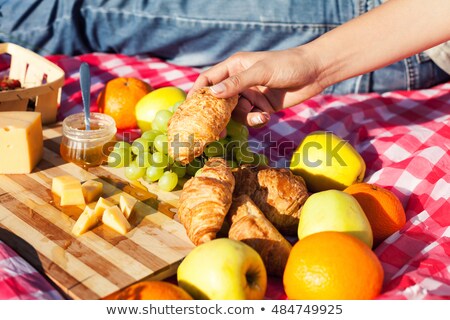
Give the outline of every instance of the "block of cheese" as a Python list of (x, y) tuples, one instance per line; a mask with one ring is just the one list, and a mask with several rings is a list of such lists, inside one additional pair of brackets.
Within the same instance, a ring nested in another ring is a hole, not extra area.
[(103, 214), (105, 210), (111, 207), (115, 206), (116, 205), (108, 200), (107, 200), (102, 197), (101, 196), (98, 200), (94, 209), (94, 211), (98, 218), (101, 219)]
[(103, 212), (102, 221), (103, 223), (117, 232), (123, 235), (125, 235), (131, 228), (131, 226), (120, 209), (117, 205), (108, 208)]
[(137, 203), (137, 199), (127, 196), (121, 195), (120, 197), (119, 204), (120, 208), (126, 219), (129, 219), (130, 216), (136, 203)]
[(78, 236), (88, 231), (96, 225), (100, 221), (95, 213), (95, 209), (89, 206), (86, 206), (83, 212), (79, 217), (74, 225), (72, 229), (72, 233), (77, 236)]
[(0, 174), (21, 174), (30, 173), (41, 159), (43, 154), (43, 136), (41, 120), (41, 115), (39, 112), (17, 111), (12, 111), (8, 112), (0, 112)]
[(56, 177), (52, 179), (52, 192), (59, 196), (61, 201), (60, 202), (60, 206), (77, 205), (84, 205), (85, 202), (81, 186), (81, 182), (77, 179), (71, 176), (62, 176)]
[(102, 194), (103, 190), (103, 185), (101, 182), (93, 180), (88, 180), (81, 185), (83, 194), (85, 199), (86, 204), (87, 203), (91, 203), (98, 200)]

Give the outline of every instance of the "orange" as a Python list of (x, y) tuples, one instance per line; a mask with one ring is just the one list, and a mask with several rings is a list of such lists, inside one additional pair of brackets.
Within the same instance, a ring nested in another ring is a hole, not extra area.
[(376, 185), (367, 183), (356, 183), (346, 188), (344, 191), (355, 197), (365, 213), (371, 225), (374, 239), (374, 248), (388, 237), (402, 228), (406, 222), (406, 217), (404, 209), (399, 199), (392, 191)]
[(295, 243), (289, 256), (283, 276), (283, 283), (286, 295), (290, 299), (300, 299), (311, 300), (322, 299), (327, 300), (358, 299), (372, 299), (378, 296), (382, 288), (384, 273), (380, 262), (375, 254), (365, 243), (353, 236), (341, 232), (327, 231), (313, 234)]
[(126, 288), (112, 294), (104, 298), (104, 300), (194, 300), (183, 288), (169, 282), (161, 281), (143, 281), (134, 284)]
[(110, 115), (115, 120), (117, 129), (129, 129), (137, 127), (137, 122), (135, 114), (135, 106), (140, 99), (153, 90), (153, 89), (148, 83), (136, 78), (132, 78), (118, 77), (107, 82), (105, 86), (98, 96), (97, 102), (100, 112)]

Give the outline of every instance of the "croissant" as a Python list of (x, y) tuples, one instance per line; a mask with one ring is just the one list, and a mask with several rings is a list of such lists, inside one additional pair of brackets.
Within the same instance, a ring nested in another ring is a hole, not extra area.
[(254, 202), (272, 224), (284, 235), (296, 235), (297, 231), (301, 208), (308, 196), (308, 192), (304, 180), (299, 176), (294, 175), (290, 170), (264, 167), (247, 167), (243, 166), (233, 172), (236, 183), (234, 195), (236, 197), (242, 194), (247, 194)]
[(231, 225), (229, 230), (228, 237), (232, 239), (239, 240), (249, 245), (259, 253), (266, 267), (267, 273), (271, 275), (282, 277), (292, 246), (280, 233), (265, 216), (248, 196), (244, 194), (234, 199), (229, 212), (229, 219), (231, 219)]
[(230, 207), (235, 183), (233, 175), (225, 160), (221, 158), (212, 158), (207, 161), (199, 175), (188, 180), (184, 185), (179, 199), (178, 218), (185, 228), (188, 236), (192, 242), (196, 245), (215, 239), (217, 234), (221, 229), (226, 215)]
[(231, 113), (236, 105), (238, 100), (237, 96), (225, 99), (217, 98), (211, 93), (209, 88), (201, 88), (196, 91), (178, 107), (169, 121), (168, 126), (168, 140), (169, 144), (168, 152), (169, 156), (183, 164), (189, 163), (196, 157), (201, 155), (206, 145), (211, 142), (218, 140), (220, 134), (226, 127), (231, 117)]

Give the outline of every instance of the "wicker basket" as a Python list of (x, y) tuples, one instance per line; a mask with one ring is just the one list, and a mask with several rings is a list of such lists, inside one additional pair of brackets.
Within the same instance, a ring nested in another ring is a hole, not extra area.
[(0, 92), (0, 111), (22, 111), (33, 110), (41, 113), (43, 123), (48, 124), (56, 121), (57, 110), (60, 102), (61, 89), (64, 84), (64, 71), (53, 63), (41, 56), (29, 50), (12, 43), (0, 43), (0, 54), (9, 54), (11, 57), (11, 61), (8, 78), (15, 79), (21, 82), (22, 88)]

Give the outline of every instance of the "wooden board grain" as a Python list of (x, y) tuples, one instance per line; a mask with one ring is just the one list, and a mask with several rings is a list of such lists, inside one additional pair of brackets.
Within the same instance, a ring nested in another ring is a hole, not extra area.
[[(9, 245), (52, 281), (69, 297), (75, 299), (98, 299), (143, 279), (162, 279), (174, 275), (179, 264), (194, 246), (188, 238), (182, 225), (174, 219), (180, 191), (166, 192), (159, 190), (155, 184), (132, 182), (125, 178), (123, 168), (116, 169), (102, 166), (85, 170), (71, 163), (66, 162), (59, 156), (59, 145), (61, 138), (61, 130), (60, 125), (44, 129), (44, 156), (33, 172), (25, 175), (0, 175), (0, 239)], [(71, 175), (82, 181), (94, 179), (103, 183), (103, 197), (117, 204), (121, 194), (126, 194), (139, 200), (130, 221), (133, 229), (124, 236), (101, 224), (77, 238), (71, 233), (72, 227), (83, 210), (81, 206), (60, 207), (58, 198), (50, 192), (52, 178), (62, 175)]]

